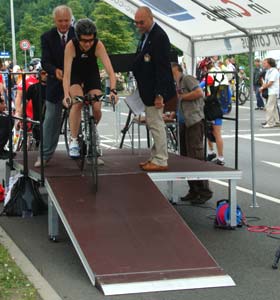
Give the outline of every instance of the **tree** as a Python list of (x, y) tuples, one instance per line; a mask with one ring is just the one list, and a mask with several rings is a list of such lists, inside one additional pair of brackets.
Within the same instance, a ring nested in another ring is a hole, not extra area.
[(79, 19), (84, 18), (85, 18), (85, 13), (83, 7), (80, 2), (81, 1), (74, 0), (70, 0), (67, 5), (70, 7), (71, 7), (73, 15), (76, 21)]
[(93, 19), (95, 20), (98, 32), (98, 36), (102, 41), (106, 47), (109, 54), (127, 53), (135, 51), (135, 44), (134, 33), (131, 27), (131, 22), (128, 18), (118, 11), (109, 5), (104, 2), (98, 2), (95, 6), (95, 8), (92, 14)]

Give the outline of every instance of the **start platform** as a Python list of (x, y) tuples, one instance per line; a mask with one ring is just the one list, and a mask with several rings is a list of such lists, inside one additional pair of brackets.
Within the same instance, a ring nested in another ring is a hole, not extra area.
[[(132, 155), (131, 151), (123, 150), (115, 150), (104, 153), (105, 166), (100, 168), (98, 191), (95, 195), (92, 190), (91, 179), (86, 170), (82, 175), (74, 161), (69, 159), (64, 152), (57, 152), (45, 169), (46, 183), (46, 188), (49, 198), (49, 225), (50, 235), (57, 235), (57, 214), (64, 225), (80, 258), (92, 284), (101, 289), (105, 295), (111, 295), (159, 291), (230, 286), (235, 285), (231, 277), (224, 272), (176, 211), (156, 187), (153, 181), (168, 181), (172, 189), (172, 182), (179, 180), (222, 179), (229, 179), (229, 193), (232, 206), (236, 208), (236, 180), (241, 178), (241, 172), (209, 163), (174, 155), (170, 155), (168, 171), (147, 174), (139, 169), (138, 164), (147, 158), (147, 153), (143, 152)], [(31, 167), (36, 159), (36, 154), (30, 153), (29, 157), (30, 167), (30, 176), (40, 178), (37, 170)], [(20, 156), (15, 162), (15, 168), (21, 168), (22, 162)], [(232, 217), (232, 226), (236, 225)]]

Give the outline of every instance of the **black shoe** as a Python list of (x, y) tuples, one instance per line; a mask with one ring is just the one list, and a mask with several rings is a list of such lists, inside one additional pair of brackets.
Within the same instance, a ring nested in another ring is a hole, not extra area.
[(225, 164), (224, 160), (216, 159), (217, 160), (213, 161), (214, 163), (222, 166)]
[(207, 161), (212, 161), (215, 157), (216, 159), (216, 154), (214, 153), (210, 153), (212, 154), (208, 154), (207, 157)]
[(182, 197), (181, 196), (181, 201), (191, 201), (199, 198), (199, 194), (196, 192), (190, 191), (186, 196)]
[(205, 202), (211, 199), (213, 195), (213, 192), (210, 190), (203, 190), (199, 192), (200, 200)]
[(261, 108), (260, 107), (256, 107), (255, 110), (260, 110)]
[(264, 110), (264, 107), (260, 107), (260, 110)]
[(266, 125), (268, 123), (266, 122), (262, 122), (261, 125)]

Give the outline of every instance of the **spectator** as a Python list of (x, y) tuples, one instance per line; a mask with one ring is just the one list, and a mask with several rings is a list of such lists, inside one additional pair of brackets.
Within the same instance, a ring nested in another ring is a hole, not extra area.
[[(32, 106), (33, 116), (33, 120), (39, 121), (43, 121), (45, 108), (46, 90), (47, 73), (46, 71), (41, 69), (42, 70), (38, 70), (39, 72), (39, 82), (36, 83), (32, 85), (28, 88), (26, 96), (28, 100), (31, 100)], [(39, 126), (33, 126), (32, 130), (33, 134), (33, 138), (34, 138), (36, 142), (36, 146), (39, 146), (40, 140), (40, 133)], [(40, 104), (40, 100), (42, 101)]]
[(255, 66), (253, 74), (253, 83), (255, 94), (256, 94), (257, 106), (255, 109), (256, 110), (263, 110), (264, 108), (264, 103), (259, 90), (262, 85), (262, 81), (261, 74), (262, 74), (261, 63), (260, 59), (256, 58), (254, 62)]
[[(64, 52), (65, 44), (74, 37), (74, 29), (71, 25), (72, 15), (72, 9), (65, 5), (59, 5), (53, 11), (53, 17), (55, 25), (52, 29), (46, 32), (41, 36), (42, 56), (42, 61), (41, 61), (43, 69), (48, 73), (46, 93), (46, 108), (45, 119), (43, 125), (43, 130), (44, 142), (42, 146), (43, 156), (43, 165), (47, 164), (51, 158), (57, 146), (60, 133), (60, 127), (62, 111), (63, 88), (62, 85), (63, 74)], [(41, 167), (41, 161), (39, 157), (35, 163), (35, 167)]]
[(277, 126), (279, 126), (279, 114), (278, 110), (277, 99), (279, 91), (279, 74), (277, 69), (275, 60), (272, 58), (266, 58), (263, 64), (266, 70), (265, 80), (260, 89), (258, 90), (262, 93), (264, 89), (268, 88), (268, 97), (266, 105), (266, 122), (263, 126), (263, 128), (271, 128)]
[[(214, 146), (213, 142), (208, 139), (208, 150), (207, 161), (211, 161), (217, 157), (217, 159), (213, 161), (217, 164), (222, 165), (224, 165), (225, 164), (223, 152), (223, 141), (221, 133), (222, 127), (222, 119), (218, 118), (213, 121), (209, 121), (212, 123), (213, 134), (215, 138), (216, 145), (217, 151), (217, 155), (214, 150)], [(221, 74), (217, 74), (216, 76), (212, 74), (208, 74), (207, 79), (207, 89), (205, 92), (206, 95), (210, 95), (211, 91), (211, 86), (215, 86), (221, 84), (228, 85), (228, 80), (226, 76), (223, 77)], [(215, 70), (211, 61), (212, 60), (207, 60), (205, 64), (202, 65), (207, 68), (208, 71), (212, 72), (216, 71)], [(204, 78), (201, 84), (206, 81), (206, 78)], [(229, 93), (228, 97), (232, 97), (230, 91)], [(218, 82), (216, 82), (215, 77), (216, 77)], [(225, 114), (228, 111), (224, 111)], [(228, 86), (228, 90), (229, 92), (229, 88)], [(218, 153), (218, 158), (217, 156)]]
[(147, 7), (140, 7), (136, 12), (134, 19), (139, 32), (142, 34), (141, 41), (138, 46), (135, 59), (133, 66), (133, 72), (138, 85), (140, 96), (145, 105), (146, 121), (148, 127), (152, 135), (154, 143), (152, 147), (150, 157), (146, 162), (140, 163), (139, 167), (146, 171), (163, 171), (168, 169), (168, 163), (167, 140), (165, 128), (165, 124), (163, 118), (163, 111), (164, 103), (176, 95), (175, 87), (170, 64), (170, 43), (167, 35), (159, 25), (154, 22), (151, 10)]
[[(184, 115), (184, 123), (180, 127), (180, 144), (183, 144), (180, 148), (180, 154), (184, 156), (201, 160), (204, 160), (204, 150), (203, 146), (204, 136), (204, 114), (203, 110), (204, 106), (203, 91), (199, 86), (199, 82), (191, 75), (184, 75), (182, 67), (176, 63), (172, 63), (172, 70), (174, 79), (176, 83), (179, 102), (179, 107), (180, 115)], [(206, 180), (199, 180), (197, 181), (188, 181), (190, 189), (186, 196), (180, 199), (184, 201), (190, 201), (194, 204), (200, 204), (205, 202), (212, 197), (212, 192), (209, 188), (209, 182)]]
[(9, 157), (9, 151), (5, 150), (5, 145), (7, 144), (9, 137), (10, 132), (9, 129), (9, 119), (6, 114), (3, 114), (7, 107), (6, 107), (4, 95), (0, 94), (0, 159), (8, 159)]

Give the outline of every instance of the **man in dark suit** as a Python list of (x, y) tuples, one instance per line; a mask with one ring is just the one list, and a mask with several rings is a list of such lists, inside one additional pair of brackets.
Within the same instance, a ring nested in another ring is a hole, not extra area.
[[(53, 15), (55, 27), (41, 35), (42, 57), (42, 68), (48, 73), (46, 93), (46, 110), (45, 119), (43, 125), (43, 164), (46, 165), (51, 158), (57, 146), (60, 133), (60, 126), (62, 110), (62, 102), (64, 94), (62, 84), (63, 75), (64, 53), (65, 44), (74, 37), (74, 29), (71, 25), (72, 17), (72, 9), (65, 5), (59, 5), (53, 11)], [(35, 167), (41, 167), (41, 162), (39, 157), (35, 164)]]
[(163, 112), (164, 103), (176, 95), (175, 87), (170, 64), (170, 43), (167, 35), (159, 25), (154, 22), (151, 10), (147, 7), (140, 7), (135, 14), (135, 24), (142, 35), (141, 41), (138, 47), (133, 67), (133, 72), (136, 79), (141, 99), (145, 105), (146, 122), (154, 141), (154, 145), (152, 146), (150, 158), (146, 162), (140, 163), (140, 167), (146, 171), (163, 171), (168, 169), (168, 161), (167, 142)]

